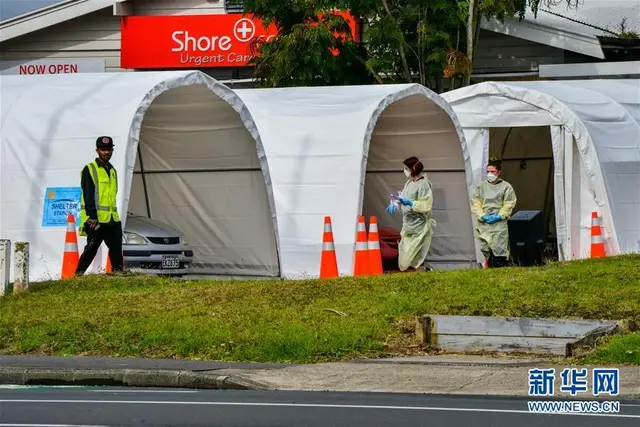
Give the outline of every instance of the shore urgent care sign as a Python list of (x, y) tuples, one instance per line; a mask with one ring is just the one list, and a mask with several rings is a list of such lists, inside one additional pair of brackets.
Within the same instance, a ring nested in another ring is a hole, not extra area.
[[(261, 20), (250, 15), (234, 14), (214, 15), (143, 16), (130, 16), (121, 18), (121, 68), (128, 69), (196, 68), (221, 67), (245, 67), (251, 59), (251, 44), (257, 37), (269, 41), (278, 33), (274, 24), (265, 28)], [(335, 12), (346, 18), (351, 28), (355, 40), (359, 41), (355, 19), (347, 12)]]

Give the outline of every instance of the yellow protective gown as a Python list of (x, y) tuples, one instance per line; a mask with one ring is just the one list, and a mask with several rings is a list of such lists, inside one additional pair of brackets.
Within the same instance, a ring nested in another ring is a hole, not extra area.
[(430, 182), (428, 180), (426, 174), (422, 174), (423, 178), (416, 181), (409, 179), (406, 183), (402, 192), (402, 197), (412, 200), (414, 203), (412, 207), (406, 206), (401, 206), (403, 217), (403, 224), (401, 232), (401, 239), (398, 247), (399, 253), (399, 267), (400, 271), (405, 271), (410, 267), (417, 268), (423, 265), (425, 261), (432, 241), (433, 229), (438, 223), (432, 218), (432, 212), (433, 196)]
[[(490, 249), (494, 256), (501, 257), (509, 257), (509, 248), (508, 225), (506, 220), (510, 217), (517, 201), (516, 195), (511, 185), (507, 181), (499, 180), (494, 184), (485, 181), (476, 187), (473, 193), (472, 206), (472, 213), (476, 220), (476, 230), (482, 253), (488, 258)], [(502, 220), (492, 224), (486, 224), (479, 219), (485, 215), (496, 215), (500, 215)]]

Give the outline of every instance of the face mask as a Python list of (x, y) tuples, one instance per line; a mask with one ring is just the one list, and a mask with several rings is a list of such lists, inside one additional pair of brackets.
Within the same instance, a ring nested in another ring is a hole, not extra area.
[(488, 182), (492, 182), (496, 181), (497, 177), (496, 175), (492, 173), (488, 173), (487, 176), (487, 180)]
[(410, 171), (408, 169), (404, 169), (404, 173), (407, 178), (409, 178), (411, 175)]

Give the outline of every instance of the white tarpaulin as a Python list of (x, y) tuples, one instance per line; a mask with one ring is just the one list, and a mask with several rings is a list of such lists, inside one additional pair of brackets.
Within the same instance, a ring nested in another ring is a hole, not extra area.
[[(512, 169), (506, 179), (526, 174), (528, 156), (533, 157), (528, 163), (553, 161), (554, 167), (533, 168), (533, 175), (522, 181), (516, 192), (528, 196), (551, 181), (553, 194), (556, 230), (561, 253), (565, 259), (589, 257), (591, 214), (595, 209), (603, 217), (605, 240), (608, 254), (638, 252), (640, 241), (640, 127), (638, 121), (640, 98), (640, 87), (637, 80), (586, 80), (582, 81), (546, 81), (501, 83), (487, 82), (449, 92), (443, 96), (452, 106), (464, 129), (468, 151), (472, 153), (473, 184), (469, 191), (484, 178), (484, 169), (488, 157), (495, 155), (501, 140), (505, 146), (508, 140), (520, 158), (520, 168)], [(546, 136), (541, 131), (540, 126), (551, 127)], [(492, 141), (485, 136), (491, 131)], [(526, 128), (533, 128), (527, 134)]]
[[(64, 212), (50, 204), (79, 186), (81, 167), (94, 158), (95, 137), (108, 134), (116, 141), (112, 162), (120, 175), (118, 206), (122, 217), (128, 211), (158, 219), (182, 231), (194, 251), (194, 271), (209, 274), (241, 274), (290, 277), (315, 276), (318, 272), (324, 215), (332, 216), (341, 274), (350, 274), (357, 214), (377, 215), (381, 222), (399, 229), (399, 215), (391, 220), (385, 211), (387, 193), (403, 188), (402, 159), (412, 155), (421, 157), (434, 187), (436, 230), (429, 261), (444, 267), (467, 267), (476, 262), (467, 189), (471, 179), (464, 173), (470, 166), (453, 114), (440, 97), (417, 85), (375, 86), (344, 88), (302, 88), (242, 91), (240, 96), (199, 71), (174, 72), (115, 73), (2, 77), (2, 117), (0, 138), (0, 238), (31, 242), (31, 281), (59, 277), (65, 237), (65, 225), (45, 226), (47, 213)], [(99, 268), (106, 256), (105, 250), (92, 269)]]
[[(64, 246), (65, 226), (45, 227), (48, 197), (69, 193), (68, 188), (80, 186), (80, 172), (83, 166), (95, 158), (96, 136), (107, 135), (114, 139), (115, 147), (112, 161), (119, 174), (118, 208), (122, 219), (126, 210), (147, 215), (147, 200), (151, 217), (167, 223), (182, 231), (194, 251), (196, 267), (209, 272), (279, 275), (270, 189), (265, 184), (268, 173), (264, 159), (259, 163), (257, 152), (263, 152), (259, 136), (248, 112), (234, 92), (200, 72), (102, 73), (67, 75), (15, 76), (1, 77), (2, 115), (0, 138), (1, 207), (0, 214), (0, 237), (14, 241), (30, 241), (32, 281), (59, 277)], [(94, 263), (93, 272), (103, 265), (107, 253), (104, 249), (101, 259)], [(145, 167), (146, 191), (142, 181), (141, 164)], [(79, 243), (81, 251), (85, 240), (81, 238)]]
[(357, 215), (376, 216), (381, 226), (401, 230), (401, 217), (397, 212), (392, 218), (385, 212), (389, 193), (403, 188), (405, 181), (402, 162), (406, 157), (417, 156), (422, 160), (434, 193), (434, 218), (438, 223), (427, 261), (435, 268), (468, 268), (476, 263), (469, 199), (466, 190), (471, 178), (466, 172), (470, 167), (469, 156), (461, 142), (462, 132), (451, 109), (439, 96), (417, 84), (333, 87), (262, 89), (244, 89), (236, 91), (251, 113), (262, 139), (271, 175), (279, 235), (281, 261), (287, 276), (300, 276), (317, 274), (324, 216), (329, 215), (332, 220), (339, 269), (342, 274), (351, 274)]

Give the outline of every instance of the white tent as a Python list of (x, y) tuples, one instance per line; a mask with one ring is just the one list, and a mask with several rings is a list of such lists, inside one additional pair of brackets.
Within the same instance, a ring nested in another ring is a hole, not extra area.
[(434, 199), (434, 218), (438, 221), (428, 261), (436, 269), (477, 267), (474, 249), (470, 204), (466, 190), (470, 177), (466, 172), (470, 169), (469, 157), (461, 141), (462, 131), (451, 109), (438, 95), (417, 84), (362, 86), (261, 89), (244, 89), (236, 91), (247, 107), (256, 123), (264, 145), (266, 158), (272, 174), (281, 261), (289, 277), (317, 274), (324, 215), (331, 215), (339, 269), (344, 275), (351, 272), (358, 215), (376, 216), (381, 226), (401, 229), (401, 217), (398, 213), (391, 217), (385, 212), (389, 193), (403, 188), (406, 179), (402, 172), (404, 159), (414, 155), (420, 158), (433, 185)]
[[(201, 269), (227, 273), (244, 272), (250, 274), (279, 275), (274, 222), (271, 215), (272, 197), (265, 184), (269, 174), (265, 162), (260, 163), (256, 153), (263, 151), (258, 133), (246, 108), (230, 89), (199, 72), (179, 72), (111, 73), (1, 77), (2, 112), (0, 154), (1, 191), (0, 236), (13, 241), (26, 240), (31, 244), (31, 280), (59, 277), (64, 243), (65, 226), (44, 227), (45, 190), (55, 188), (48, 193), (65, 193), (64, 188), (78, 187), (81, 167), (95, 157), (95, 138), (106, 134), (114, 138), (116, 147), (112, 161), (120, 175), (118, 204), (121, 215), (128, 210), (145, 215), (149, 211), (152, 217), (179, 227), (194, 248)], [(102, 256), (94, 263), (93, 271), (102, 266), (107, 254), (104, 250)], [(81, 238), (80, 249), (85, 245)]]
[[(2, 77), (2, 117), (0, 137), (0, 169), (1, 181), (0, 238), (31, 242), (31, 281), (58, 277), (64, 245), (65, 225), (44, 226), (51, 195), (78, 187), (81, 167), (94, 158), (94, 141), (99, 134), (114, 137), (116, 148), (112, 162), (120, 174), (118, 203), (121, 215), (127, 210), (163, 221), (182, 231), (195, 250), (195, 270), (203, 273), (295, 277), (317, 275), (324, 215), (333, 217), (341, 273), (350, 274), (356, 217), (364, 203), (364, 215), (376, 214), (384, 224), (387, 192), (401, 188), (404, 181), (401, 161), (410, 154), (422, 157), (436, 189), (436, 219), (440, 221), (433, 244), (432, 261), (446, 267), (455, 264), (465, 266), (475, 263), (465, 170), (470, 165), (460, 142), (462, 132), (443, 99), (417, 85), (242, 91), (242, 100), (233, 91), (198, 71), (186, 71)], [(93, 265), (94, 272), (104, 264), (106, 250)]]
[(640, 243), (640, 127), (640, 86), (637, 80), (590, 80), (583, 81), (487, 82), (452, 91), (443, 95), (453, 108), (463, 127), (473, 168), (471, 191), (484, 177), (484, 168), (489, 157), (502, 157), (505, 178), (513, 184), (519, 199), (516, 210), (545, 210), (549, 234), (557, 237), (559, 256), (562, 260), (589, 257), (591, 214), (595, 209), (603, 218), (603, 230), (608, 255), (637, 251)]

